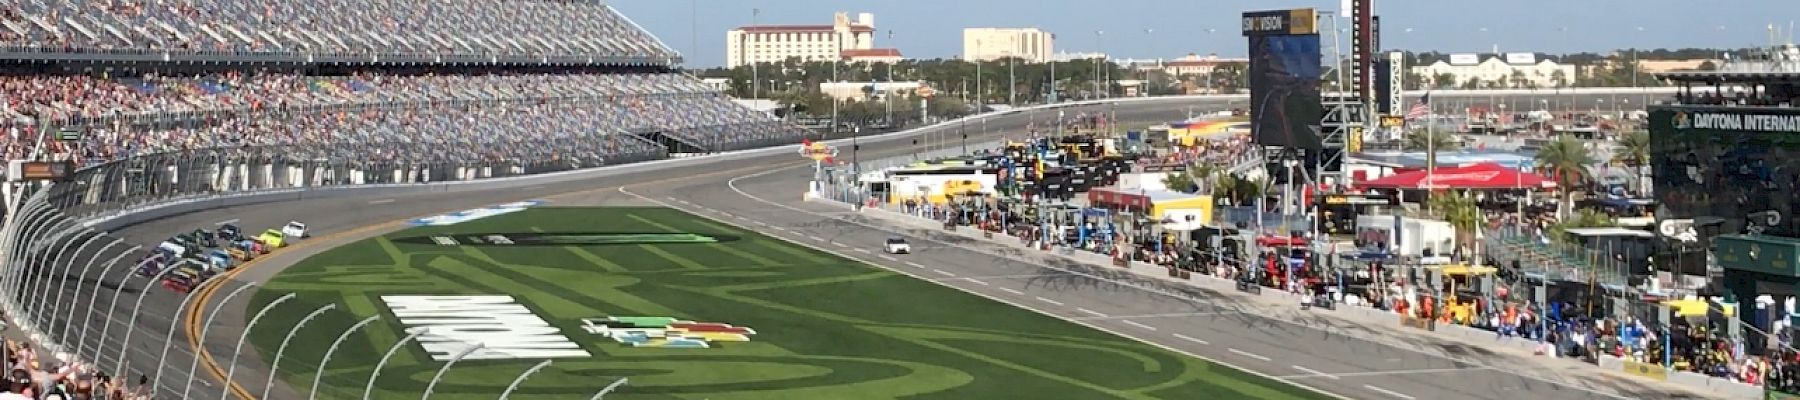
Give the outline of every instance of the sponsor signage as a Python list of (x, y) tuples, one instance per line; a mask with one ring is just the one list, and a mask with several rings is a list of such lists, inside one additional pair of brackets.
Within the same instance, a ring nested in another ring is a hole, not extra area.
[(468, 355), (464, 359), (527, 359), (586, 358), (592, 355), (553, 326), (516, 301), (510, 296), (500, 295), (447, 296), (425, 295), (391, 295), (380, 298), (411, 334), (424, 330), (417, 341), (435, 361), (447, 361), (474, 344), (485, 345)]
[(649, 316), (610, 316), (606, 317), (582, 319), (583, 329), (589, 333), (608, 338), (630, 347), (702, 349), (713, 347), (720, 343), (733, 342), (750, 342), (750, 336), (757, 334), (754, 329), (722, 323), (686, 321), (671, 317)]
[(1623, 361), (1622, 371), (1627, 374), (1651, 379), (1659, 381), (1667, 381), (1667, 371), (1662, 365), (1632, 361)]
[(1380, 120), (1380, 128), (1400, 128), (1405, 126), (1405, 120), (1403, 116), (1382, 116)]
[(65, 181), (71, 178), (72, 173), (77, 169), (72, 161), (32, 161), (14, 160), (9, 164), (8, 175), (12, 181), (43, 180), (58, 181)]
[(1672, 126), (1677, 130), (1692, 129), (1787, 133), (1800, 133), (1800, 113), (1721, 112), (1709, 111), (1676, 111), (1673, 116)]
[(1743, 235), (1734, 234), (1717, 236), (1713, 241), (1716, 248), (1715, 255), (1719, 266), (1726, 269), (1767, 274), (1784, 277), (1800, 277), (1800, 268), (1796, 268), (1796, 262), (1800, 260), (1800, 239), (1763, 235)]
[(824, 162), (829, 160), (837, 155), (837, 148), (823, 142), (813, 142), (809, 141), (802, 144), (799, 149), (799, 154), (804, 157), (819, 162)]
[(695, 244), (716, 243), (734, 240), (737, 238), (686, 233), (482, 233), (409, 237), (393, 239), (398, 243), (444, 246), (583, 246), (662, 244)]
[(1371, 194), (1334, 194), (1323, 196), (1321, 199), (1324, 204), (1331, 205), (1398, 205), (1397, 198), (1392, 196)]
[(1316, 10), (1310, 8), (1300, 9), (1247, 12), (1242, 14), (1242, 33), (1247, 36), (1266, 35), (1303, 35), (1318, 34)]
[(521, 211), (545, 203), (540, 200), (531, 200), (518, 202), (502, 204), (452, 213), (411, 220), (411, 224), (415, 226), (447, 226), (494, 216)]

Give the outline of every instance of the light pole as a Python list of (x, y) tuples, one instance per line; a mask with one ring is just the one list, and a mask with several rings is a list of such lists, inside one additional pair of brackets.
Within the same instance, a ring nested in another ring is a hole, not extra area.
[(232, 385), (232, 381), (241, 349), (250, 332), (265, 315), (275, 307), (296, 297), (295, 293), (288, 293), (267, 304), (261, 309), (248, 321), (233, 348), (233, 352), (225, 378), (222, 384), (220, 399), (228, 399)]
[(394, 354), (406, 345), (423, 335), (428, 334), (430, 328), (420, 328), (414, 330), (408, 335), (393, 345), (388, 350), (379, 360), (373, 369), (362, 396), (362, 400), (370, 400), (374, 385), (380, 375), (381, 370)]
[[(205, 342), (215, 319), (224, 306), (238, 295), (245, 292), (249, 289), (258, 286), (253, 282), (243, 285), (229, 293), (226, 297), (217, 302), (211, 311), (206, 315), (198, 337), (194, 338), (197, 344), (198, 351), (205, 351)], [(187, 381), (183, 388), (181, 398), (187, 398), (194, 381), (193, 377), (196, 371), (200, 357), (196, 354), (192, 359)], [(173, 334), (175, 324), (171, 323), (170, 335)], [(165, 352), (169, 344), (165, 343)]]
[(542, 369), (551, 365), (553, 360), (545, 360), (528, 369), (518, 376), (500, 396), (498, 400), (505, 400), (528, 378)]
[(297, 334), (302, 327), (318, 316), (337, 307), (336, 303), (330, 303), (316, 309), (302, 318), (292, 327), (279, 346), (276, 354), (270, 364), (271, 369), (266, 380), (264, 390), (259, 398), (264, 399), (268, 399), (272, 388), (274, 378), (287, 348), (291, 341)]
[[(894, 80), (893, 69), (895, 61), (886, 62), (887, 78), (888, 85), (883, 92), (886, 117), (885, 115), (885, 121), (891, 129), (895, 128), (893, 117), (893, 111), (892, 92), (894, 89)], [(888, 40), (891, 42), (893, 38), (894, 32), (890, 29), (888, 32)]]
[(752, 31), (747, 33), (744, 42), (750, 43), (740, 43), (740, 51), (745, 54), (744, 61), (750, 63), (752, 71), (752, 77), (751, 81), (752, 91), (752, 99), (760, 98), (759, 83), (760, 78), (758, 62), (752, 55), (757, 54), (749, 49), (755, 49), (757, 45), (752, 43), (760, 43), (759, 34), (754, 30), (758, 24), (758, 19), (760, 12), (760, 8), (753, 8), (752, 13)]
[[(1101, 98), (1101, 94), (1105, 92), (1102, 89), (1101, 75), (1100, 68), (1104, 68), (1100, 65), (1104, 62), (1104, 55), (1096, 54), (1093, 60), (1095, 60), (1093, 73), (1094, 91), (1093, 98)], [(1101, 38), (1104, 33), (1103, 30), (1095, 30), (1096, 52), (1100, 52), (1102, 39)]]
[(379, 314), (362, 320), (344, 330), (327, 349), (321, 360), (312, 385), (308, 395), (308, 400), (314, 400), (320, 386), (322, 378), (325, 373), (325, 369), (332, 356), (342, 343), (352, 334), (366, 326), (381, 319)]

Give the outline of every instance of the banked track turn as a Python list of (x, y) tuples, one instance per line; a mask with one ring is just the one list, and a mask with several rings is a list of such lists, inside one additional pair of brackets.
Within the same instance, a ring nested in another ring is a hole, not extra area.
[[(167, 217), (125, 227), (116, 232), (131, 243), (152, 244), (175, 233), (232, 219), (248, 229), (275, 226), (294, 218), (307, 221), (320, 236), (257, 262), (254, 268), (241, 268), (231, 277), (234, 282), (258, 282), (275, 274), (279, 268), (324, 248), (402, 227), (405, 219), (524, 199), (543, 198), (579, 191), (661, 182), (669, 183), (692, 182), (700, 178), (724, 179), (772, 166), (801, 165), (793, 153), (784, 151), (760, 157), (717, 161), (699, 165), (684, 165), (592, 179), (501, 190), (416, 194), (382, 197), (359, 196), (302, 200), (222, 208)], [(199, 350), (206, 372), (199, 374), (200, 383), (190, 397), (212, 399), (225, 372), (219, 354), (228, 354), (247, 317), (241, 307), (223, 307), (212, 329), (208, 330), (204, 350), (198, 345), (199, 315), (182, 318), (188, 345), (171, 352), (164, 372), (170, 381), (185, 377), (185, 365), (193, 360), (187, 351)], [(1122, 120), (1156, 122), (1182, 118), (1189, 110), (1207, 111), (1226, 107), (1227, 99), (1188, 98), (1123, 104), (1116, 109)], [(181, 298), (154, 287), (132, 343), (152, 347), (165, 334)], [(255, 398), (268, 371), (253, 351), (246, 351), (239, 361), (232, 392), (239, 398)], [(1054, 114), (1043, 112), (1036, 116), (1027, 113), (987, 118), (987, 126), (993, 132), (1018, 132), (1033, 118), (1044, 122)], [(865, 155), (906, 153), (911, 146), (904, 140), (862, 143)], [(132, 370), (142, 373), (156, 372), (155, 348), (140, 350), (127, 358)], [(912, 136), (944, 134), (957, 131), (953, 124), (912, 132)], [(197, 301), (190, 309), (207, 312), (218, 289), (204, 301)], [(1107, 105), (1071, 108), (1069, 113), (1107, 111)], [(180, 382), (163, 386), (169, 395), (179, 395)], [(800, 188), (778, 188), (797, 200)], [(117, 346), (117, 337), (95, 339), (109, 346)], [(1584, 101), (1608, 96), (1600, 93), (1575, 100)], [(290, 398), (285, 393), (278, 383), (276, 398)], [(970, 139), (987, 139), (972, 129)], [(1541, 95), (1545, 97), (1570, 98), (1566, 95)]]

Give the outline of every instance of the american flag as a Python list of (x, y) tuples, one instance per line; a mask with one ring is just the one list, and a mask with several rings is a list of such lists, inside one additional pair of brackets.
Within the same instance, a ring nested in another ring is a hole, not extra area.
[(1419, 102), (1411, 107), (1407, 112), (1404, 119), (1413, 120), (1429, 116), (1431, 112), (1429, 104), (1430, 93), (1428, 92), (1422, 96)]

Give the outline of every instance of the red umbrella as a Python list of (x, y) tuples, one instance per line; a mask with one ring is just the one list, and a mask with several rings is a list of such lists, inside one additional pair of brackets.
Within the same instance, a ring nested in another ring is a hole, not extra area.
[(1528, 188), (1552, 188), (1556, 186), (1554, 181), (1540, 175), (1529, 173), (1490, 162), (1461, 167), (1436, 169), (1435, 173), (1419, 171), (1397, 174), (1374, 180), (1359, 183), (1358, 186), (1368, 188), (1423, 189), (1505, 189)]

